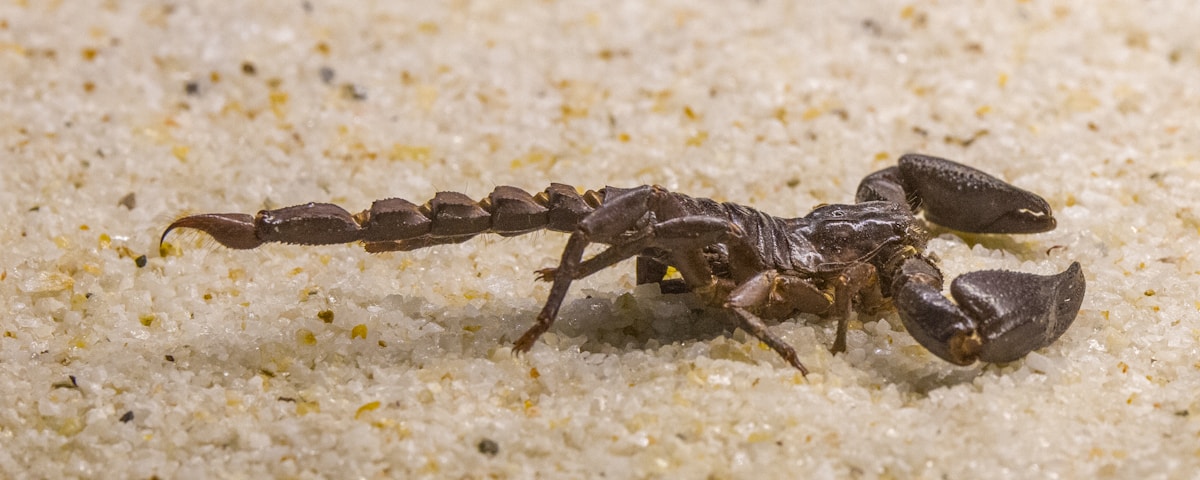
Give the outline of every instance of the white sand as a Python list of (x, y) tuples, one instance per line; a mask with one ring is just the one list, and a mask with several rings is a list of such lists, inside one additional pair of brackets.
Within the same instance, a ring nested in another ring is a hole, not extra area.
[[(0, 342), (0, 477), (213, 478), (543, 477), (676, 478), (1187, 478), (1200, 470), (1200, 47), (1200, 3), (1191, 0), (899, 2), (498, 2), (37, 2), (0, 4), (0, 298), (6, 310)], [(800, 215), (821, 202), (849, 202), (859, 179), (911, 150), (954, 158), (1046, 196), (1060, 220), (1057, 231), (1029, 236), (963, 236), (944, 231), (931, 245), (949, 275), (990, 267), (1050, 274), (1080, 260), (1090, 283), (1082, 312), (1060, 342), (1007, 366), (952, 367), (917, 347), (893, 315), (852, 324), (849, 354), (830, 356), (833, 326), (796, 318), (772, 327), (814, 372), (805, 380), (750, 336), (725, 329), (716, 315), (692, 312), (695, 300), (633, 286), (632, 262), (576, 284), (556, 327), (525, 357), (512, 357), (509, 345), (528, 326), (548, 291), (532, 272), (555, 263), (565, 236), (548, 233), (508, 239), (490, 238), (405, 254), (368, 255), (354, 245), (310, 248), (273, 245), (249, 252), (227, 251), (194, 234), (169, 237), (181, 253), (160, 257), (157, 236), (171, 219), (184, 212), (250, 212), (309, 201), (334, 201), (356, 211), (390, 195), (422, 202), (438, 190), (460, 190), (478, 199), (502, 183), (538, 191), (554, 180), (590, 188), (656, 183), (684, 193), (744, 203), (780, 215)], [(137, 196), (133, 209), (118, 205), (127, 193)]]

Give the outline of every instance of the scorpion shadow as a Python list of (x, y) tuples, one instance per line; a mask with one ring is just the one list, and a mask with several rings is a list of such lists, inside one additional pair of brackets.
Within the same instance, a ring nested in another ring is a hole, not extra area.
[[(650, 351), (664, 346), (685, 347), (694, 343), (712, 343), (726, 337), (731, 343), (757, 342), (753, 336), (739, 329), (736, 319), (726, 310), (710, 306), (691, 293), (673, 294), (660, 293), (656, 285), (642, 285), (633, 292), (614, 294), (594, 293), (568, 302), (564, 307), (560, 321), (552, 331), (557, 334), (576, 338), (579, 350), (599, 354), (621, 355), (633, 350)], [(941, 362), (909, 340), (908, 347), (880, 351), (871, 340), (860, 346), (868, 351), (854, 358), (842, 353), (829, 360), (845, 362), (847, 368), (866, 372), (883, 383), (891, 384), (923, 397), (931, 391), (970, 383), (978, 377), (1003, 366), (985, 363), (963, 367)], [(828, 352), (835, 338), (837, 321), (803, 313), (781, 321), (777, 325), (793, 324), (789, 338), (797, 347), (806, 350), (818, 349)], [(863, 323), (881, 322), (897, 328), (886, 335), (907, 336), (898, 317), (894, 312), (859, 317)], [(771, 363), (771, 358), (754, 358), (749, 355), (727, 354), (717, 355), (710, 349), (705, 355), (727, 361), (751, 363)], [(517, 318), (529, 318), (529, 311), (515, 313)], [(879, 335), (868, 331), (859, 333), (871, 336)], [(511, 341), (505, 334), (499, 341)], [(786, 364), (781, 362), (776, 366), (783, 368)]]

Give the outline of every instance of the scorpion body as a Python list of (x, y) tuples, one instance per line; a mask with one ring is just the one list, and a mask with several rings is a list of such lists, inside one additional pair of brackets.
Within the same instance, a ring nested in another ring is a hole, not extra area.
[[(985, 173), (947, 160), (923, 155), (906, 155), (894, 166), (864, 178), (854, 204), (823, 205), (802, 218), (779, 218), (742, 205), (692, 197), (654, 186), (579, 192), (574, 187), (556, 183), (536, 194), (503, 185), (478, 202), (458, 192), (440, 192), (422, 206), (397, 198), (375, 201), (369, 209), (354, 215), (334, 204), (311, 203), (248, 214), (203, 214), (184, 217), (169, 225), (162, 238), (175, 228), (200, 229), (228, 248), (249, 249), (271, 242), (309, 245), (362, 242), (368, 252), (403, 251), (461, 242), (483, 233), (514, 236), (542, 229), (571, 233), (558, 267), (537, 270), (538, 279), (552, 282), (550, 294), (534, 325), (515, 342), (514, 349), (524, 353), (552, 325), (571, 283), (628, 258), (637, 257), (637, 283), (659, 283), (665, 293), (694, 292), (710, 304), (733, 312), (734, 323), (757, 337), (803, 373), (808, 373), (792, 347), (769, 330), (762, 318), (782, 319), (803, 312), (839, 318), (833, 352), (845, 351), (847, 323), (853, 308), (868, 313), (894, 305), (910, 334), (935, 355), (956, 364), (1012, 361), (1053, 342), (1069, 327), (1079, 308), (1086, 285), (1077, 262), (1058, 275), (1045, 276), (1006, 271), (980, 271), (958, 277), (950, 288), (956, 304), (942, 295), (942, 274), (924, 250), (928, 235), (915, 213), (923, 210), (928, 220), (956, 230), (984, 233), (1033, 233), (1055, 228), (1048, 204), (1039, 196), (1012, 186)], [(589, 259), (582, 256), (589, 243), (603, 243), (609, 247)], [(682, 278), (664, 278), (672, 266)]]

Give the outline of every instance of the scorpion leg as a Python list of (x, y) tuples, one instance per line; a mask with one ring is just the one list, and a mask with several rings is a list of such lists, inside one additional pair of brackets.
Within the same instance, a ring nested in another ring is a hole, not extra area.
[[(651, 214), (650, 196), (659, 192), (652, 188), (631, 190), (616, 195), (580, 223), (578, 229), (571, 235), (558, 266), (537, 271), (539, 279), (553, 282), (546, 303), (532, 327), (515, 342), (515, 350), (526, 353), (535, 341), (549, 329), (556, 317), (571, 282), (588, 276), (653, 247), (675, 252), (672, 257), (680, 266), (681, 274), (694, 285), (713, 285), (712, 290), (716, 291), (716, 282), (708, 268), (701, 251), (704, 246), (724, 241), (743, 234), (736, 225), (726, 220), (703, 216), (679, 217), (645, 225), (632, 235), (624, 234), (632, 227)], [(592, 241), (612, 243), (609, 248), (586, 260), (582, 260), (583, 250)]]
[[(608, 241), (613, 245), (589, 259), (582, 261), (574, 270), (573, 279), (577, 280), (591, 275), (631, 257), (638, 255), (650, 248), (669, 251), (696, 249), (742, 236), (743, 233), (737, 225), (726, 220), (703, 216), (687, 216), (662, 221), (644, 226), (636, 233), (625, 237), (618, 241)], [(537, 270), (538, 280), (551, 281), (558, 275), (558, 268), (551, 268)], [(653, 282), (642, 282), (641, 263), (644, 257), (639, 257), (639, 284)], [(659, 280), (666, 271), (666, 264), (653, 260), (663, 267)]]
[(878, 275), (875, 267), (868, 263), (857, 262), (851, 265), (843, 270), (832, 282), (835, 288), (833, 313), (839, 316), (834, 344), (831, 349), (831, 353), (842, 353), (846, 351), (846, 339), (853, 298), (861, 296), (869, 296), (878, 289)]
[(550, 328), (576, 274), (586, 247), (589, 243), (611, 241), (632, 230), (650, 214), (652, 197), (662, 191), (654, 187), (644, 186), (632, 189), (609, 191), (602, 205), (578, 222), (565, 247), (559, 264), (552, 273), (544, 269), (543, 278), (552, 279), (552, 286), (546, 302), (536, 318), (534, 323), (514, 344), (515, 352), (528, 352), (536, 340)]
[(1078, 262), (1059, 274), (1046, 276), (1016, 272), (995, 270), (971, 272), (956, 278), (951, 286), (951, 295), (957, 303), (953, 303), (941, 294), (942, 276), (929, 260), (922, 257), (911, 257), (903, 263), (893, 285), (894, 303), (906, 328), (915, 339), (933, 354), (949, 362), (959, 365), (968, 365), (978, 361), (1000, 363), (1014, 361), (1032, 351), (1049, 345), (1065, 332), (1077, 315), (1085, 292), (1085, 280)]
[[(578, 280), (589, 276), (639, 253), (649, 245), (652, 240), (649, 226), (641, 232), (625, 242), (614, 245), (590, 258), (579, 263), (577, 267), (573, 269), (573, 280)], [(539, 281), (554, 281), (561, 267), (542, 268), (535, 272)]]
[[(697, 250), (711, 244), (727, 241), (743, 234), (736, 225), (726, 220), (700, 216), (688, 216), (663, 221), (645, 226), (640, 231), (590, 258), (581, 262), (573, 271), (573, 280), (584, 278), (641, 253), (648, 248), (657, 248), (673, 251), (682, 251)], [(538, 280), (554, 281), (560, 269), (551, 267), (537, 270)]]
[(570, 285), (573, 279), (571, 273), (579, 263), (582, 257), (584, 250), (589, 242), (586, 232), (579, 230), (571, 235), (563, 252), (558, 269), (561, 272), (568, 272), (568, 274), (555, 276), (546, 302), (536, 318), (534, 323), (514, 344), (514, 350), (518, 352), (528, 352), (536, 340), (550, 328), (556, 317), (559, 309), (565, 298)]
[(738, 285), (729, 295), (723, 307), (733, 311), (738, 321), (737, 325), (753, 335), (773, 350), (791, 365), (807, 376), (808, 370), (800, 361), (794, 349), (780, 338), (768, 330), (766, 325), (756, 312), (772, 317), (771, 310), (793, 312), (797, 310), (812, 313), (822, 313), (830, 307), (831, 299), (817, 289), (806, 279), (782, 273), (775, 270), (765, 270)]
[(880, 200), (907, 205), (914, 211), (923, 210), (928, 221), (956, 230), (975, 233), (1034, 233), (1052, 230), (1056, 224), (1049, 205), (1042, 197), (1014, 186), (982, 171), (942, 158), (916, 154), (906, 154), (899, 159), (898, 165), (867, 175), (860, 184), (856, 197), (857, 202)]

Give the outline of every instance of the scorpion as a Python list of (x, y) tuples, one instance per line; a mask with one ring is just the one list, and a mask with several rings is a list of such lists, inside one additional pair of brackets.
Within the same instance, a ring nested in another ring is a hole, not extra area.
[[(732, 323), (753, 335), (806, 376), (808, 372), (793, 347), (769, 330), (763, 318), (781, 320), (803, 313), (838, 318), (832, 353), (844, 352), (850, 313), (873, 314), (894, 307), (909, 334), (930, 353), (955, 365), (1013, 362), (1056, 341), (1075, 320), (1085, 292), (1085, 280), (1078, 261), (1056, 275), (1041, 275), (1003, 270), (975, 271), (959, 276), (950, 284), (950, 298), (943, 294), (943, 277), (934, 255), (924, 251), (931, 234), (916, 215), (923, 212), (924, 220), (960, 232), (1022, 234), (1050, 231), (1057, 226), (1049, 205), (1043, 198), (976, 169), (946, 159), (907, 153), (894, 165), (866, 176), (859, 185), (855, 204), (825, 204), (802, 217), (782, 219), (745, 206), (671, 192), (658, 185), (581, 191), (559, 182), (534, 195), (512, 186), (500, 186), (479, 202), (458, 192), (440, 192), (421, 206), (397, 197), (375, 201), (369, 209), (353, 215), (335, 204), (310, 203), (248, 214), (211, 213), (185, 216), (168, 225), (159, 242), (178, 227), (199, 230), (231, 249), (252, 249), (269, 242), (310, 245), (362, 242), (367, 252), (405, 251), (462, 242), (485, 232), (509, 237), (544, 229), (570, 234), (556, 267), (536, 270), (537, 279), (551, 282), (549, 294), (533, 325), (512, 345), (515, 353), (525, 353), (552, 325), (572, 283), (635, 256), (637, 284), (658, 283), (663, 293), (693, 293), (710, 305), (732, 312)], [(585, 259), (585, 247), (595, 242), (608, 247)]]

